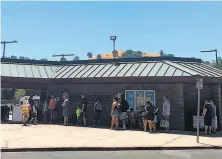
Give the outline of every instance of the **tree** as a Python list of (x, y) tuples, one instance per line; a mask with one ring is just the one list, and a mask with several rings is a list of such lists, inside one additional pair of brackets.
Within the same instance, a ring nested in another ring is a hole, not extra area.
[(76, 60), (80, 60), (79, 56), (75, 56), (73, 60), (75, 61)]
[(102, 59), (101, 55), (99, 53), (97, 56), (97, 59)]
[(124, 52), (122, 56), (124, 58), (135, 58), (142, 57), (142, 54), (144, 54), (140, 51), (139, 51), (128, 50)]
[(26, 94), (26, 90), (24, 89), (17, 89), (15, 92), (15, 98), (16, 100), (20, 100), (20, 98), (25, 96)]
[(61, 57), (60, 61), (66, 61), (68, 60), (64, 57)]
[(19, 56), (19, 59), (24, 60), (26, 58), (23, 56)]
[(42, 61), (48, 61), (48, 59), (44, 58), (39, 59)]
[(13, 55), (12, 54), (11, 59), (17, 59), (17, 57)]
[(87, 53), (88, 58), (92, 58), (92, 55), (94, 55), (90, 52)]

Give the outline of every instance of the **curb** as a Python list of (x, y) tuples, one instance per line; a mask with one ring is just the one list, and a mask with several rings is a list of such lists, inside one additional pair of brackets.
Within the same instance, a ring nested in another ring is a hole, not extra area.
[(56, 151), (122, 151), (139, 150), (195, 150), (200, 149), (204, 150), (209, 149), (222, 149), (222, 146), (215, 146), (205, 147), (197, 146), (195, 147), (63, 147), (45, 148), (1, 148), (1, 152), (40, 152), (47, 151), (45, 152)]

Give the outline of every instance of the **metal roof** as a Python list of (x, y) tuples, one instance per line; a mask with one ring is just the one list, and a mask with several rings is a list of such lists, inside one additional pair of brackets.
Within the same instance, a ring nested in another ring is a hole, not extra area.
[(113, 77), (142, 77), (165, 76), (189, 76), (198, 75), (210, 77), (222, 77), (222, 71), (218, 69), (212, 67), (199, 62), (192, 62), (170, 61), (141, 61), (137, 62), (131, 62), (109, 63), (93, 63), (81, 64), (59, 65), (47, 65), (39, 64), (17, 63), (4, 63), (6, 62), (1, 63), (1, 77), (37, 78), (47, 79), (50, 78), (54, 79), (77, 78), (90, 78)]
[(32, 65), (28, 64), (14, 63), (1, 63), (1, 76), (10, 77), (28, 78), (43, 78), (43, 79), (47, 78), (51, 78), (58, 67), (59, 66), (41, 65)]
[(150, 76), (148, 77), (155, 76), (189, 76), (198, 75), (210, 77), (222, 77), (222, 71), (220, 70), (204, 64), (203, 63), (183, 62), (161, 61), (151, 61), (149, 62), (141, 62), (129, 63), (97, 64), (77, 65), (67, 66), (63, 66), (55, 71), (55, 74), (51, 77), (54, 78), (88, 78), (111, 77), (143, 77)]

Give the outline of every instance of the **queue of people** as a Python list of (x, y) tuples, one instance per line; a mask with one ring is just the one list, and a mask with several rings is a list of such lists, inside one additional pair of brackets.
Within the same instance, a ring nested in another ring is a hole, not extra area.
[[(129, 105), (127, 101), (122, 97), (115, 97), (111, 106), (111, 113), (110, 111), (111, 119), (111, 123), (110, 130), (119, 130), (119, 125), (123, 125), (121, 129), (126, 129), (126, 120), (127, 115), (130, 123), (130, 128), (134, 128), (136, 125), (136, 121), (134, 109), (132, 108), (129, 109)], [(157, 123), (160, 123), (159, 116), (159, 109), (149, 101), (147, 101), (145, 106), (142, 106), (141, 111), (141, 116), (143, 128), (144, 131), (148, 131), (148, 128), (150, 133), (155, 132), (157, 127)], [(211, 134), (212, 132), (216, 132), (217, 128), (217, 124), (216, 107), (212, 100), (206, 100), (203, 109), (203, 113), (205, 129), (205, 134)], [(29, 100), (22, 103), (23, 121), (24, 125), (27, 125), (29, 121), (29, 123), (37, 124), (38, 111), (38, 106), (34, 101), (32, 96), (30, 96)], [(48, 100), (43, 103), (42, 111), (43, 121), (46, 123), (49, 116), (49, 123), (54, 123), (56, 118), (55, 115), (55, 110), (57, 101), (55, 97), (51, 95)], [(85, 95), (82, 95), (80, 103), (77, 107), (76, 112), (75, 110), (77, 125), (80, 126), (83, 120), (83, 126), (87, 126), (87, 121), (88, 117), (87, 110), (88, 103)], [(170, 110), (170, 103), (167, 96), (163, 96), (163, 105), (161, 117), (161, 121), (165, 121), (165, 127), (166, 132), (169, 132), (171, 111)], [(102, 110), (102, 103), (100, 98), (98, 98), (95, 103), (93, 108), (94, 114), (93, 126), (100, 126), (100, 121)], [(68, 104), (69, 100), (66, 97), (62, 99), (61, 104), (63, 120), (63, 124), (64, 126), (68, 125), (68, 119), (69, 113)]]
[(213, 133), (211, 132), (216, 133), (217, 127), (217, 119), (216, 106), (212, 100), (208, 101), (210, 100), (205, 100), (205, 104), (203, 108), (203, 112), (202, 114), (204, 118), (205, 134), (210, 134)]

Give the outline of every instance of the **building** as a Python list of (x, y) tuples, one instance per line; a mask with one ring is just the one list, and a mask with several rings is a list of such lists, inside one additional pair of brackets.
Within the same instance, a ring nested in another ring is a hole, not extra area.
[[(113, 57), (114, 59), (113, 53), (102, 53), (104, 54), (100, 54), (102, 60), (103, 59), (113, 59)], [(144, 53), (143, 52), (142, 57), (160, 57), (160, 53)], [(117, 50), (117, 52), (118, 56), (114, 58), (116, 58), (121, 58), (123, 55), (124, 51), (120, 50)], [(89, 60), (96, 60), (97, 58), (97, 56), (93, 56), (92, 58), (89, 58)]]
[(30, 88), (41, 89), (42, 92), (41, 97), (45, 97), (51, 94), (56, 95), (60, 100), (63, 92), (68, 92), (70, 101), (69, 104), (69, 116), (72, 117), (75, 111), (75, 107), (79, 104), (81, 93), (86, 94), (89, 104), (88, 109), (89, 117), (89, 121), (93, 121), (93, 104), (98, 96), (102, 98), (103, 110), (101, 124), (107, 124), (110, 119), (110, 111), (112, 99), (116, 93), (124, 93), (130, 105), (136, 109), (146, 101), (150, 100), (158, 107), (162, 110), (162, 97), (167, 95), (171, 104), (171, 129), (185, 130), (192, 129), (192, 116), (195, 115), (197, 108), (197, 95), (196, 82), (197, 76), (202, 76), (204, 83), (204, 87), (201, 93), (201, 110), (205, 99), (213, 99), (218, 108), (218, 122), (221, 129), (222, 127), (222, 112), (221, 97), (222, 75), (222, 71), (202, 63), (200, 59), (168, 57), (145, 57), (143, 58), (102, 59), (94, 60), (66, 61), (65, 62), (49, 61), (16, 60), (10, 59), (2, 59), (1, 68), (1, 80), (2, 88)]

